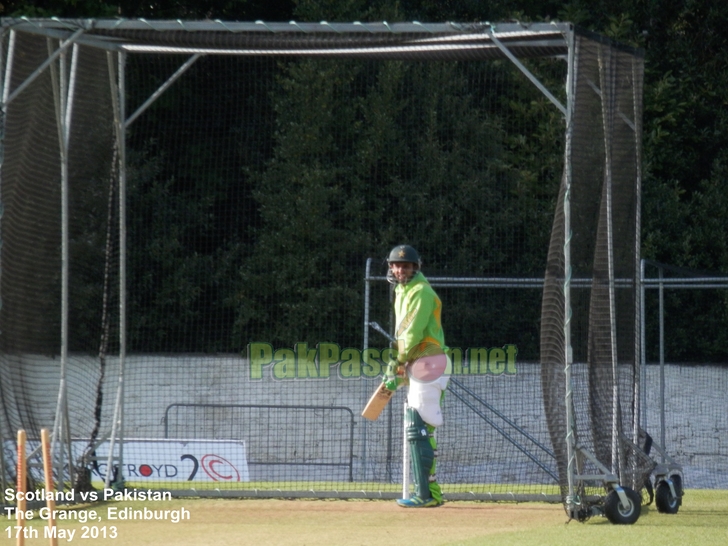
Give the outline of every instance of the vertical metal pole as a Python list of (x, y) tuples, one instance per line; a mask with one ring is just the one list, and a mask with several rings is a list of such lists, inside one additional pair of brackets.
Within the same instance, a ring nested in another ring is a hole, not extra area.
[(639, 301), (640, 339), (640, 366), (639, 370), (640, 382), (640, 386), (637, 399), (640, 404), (638, 412), (640, 418), (636, 425), (638, 428), (641, 422), (646, 431), (648, 427), (646, 412), (646, 389), (640, 387), (646, 384), (646, 347), (645, 318), (645, 310), (646, 306), (645, 299), (645, 261), (640, 259), (639, 286), (640, 297)]
[(576, 80), (577, 76), (576, 63), (578, 43), (575, 39), (573, 30), (567, 36), (569, 46), (568, 61), (567, 90), (567, 112), (566, 116), (564, 198), (563, 208), (564, 212), (564, 244), (563, 248), (565, 277), (563, 282), (564, 304), (564, 321), (563, 325), (564, 343), (564, 360), (566, 429), (568, 499), (566, 499), (567, 511), (572, 518), (577, 505), (581, 502), (575, 496), (576, 457), (575, 424), (573, 412), (573, 398), (572, 375), (573, 354), (571, 342), (571, 300), (570, 296), (571, 280), (571, 260), (570, 256), (571, 222), (570, 212), (572, 132), (573, 128), (573, 112), (576, 88)]
[[(372, 260), (369, 257), (366, 262), (365, 271), (364, 317), (363, 351), (369, 348), (369, 333), (370, 311), (371, 283), (370, 285), (371, 264)], [(362, 481), (366, 481), (367, 477), (367, 449), (368, 427), (368, 420), (365, 419), (362, 428), (361, 466)], [(367, 386), (367, 382), (362, 382), (364, 391), (362, 397), (363, 401), (367, 399), (368, 393), (366, 392)]]
[[(388, 478), (391, 482), (392, 468), (392, 450), (394, 429), (392, 425), (394, 416), (394, 406), (391, 402), (386, 409), (388, 421), (387, 430), (387, 470)], [(394, 286), (388, 283), (389, 321), (389, 326), (388, 330), (391, 337), (389, 341), (394, 337), (390, 334), (396, 330), (394, 306), (395, 296)], [(405, 442), (406, 435), (401, 439)]]
[[(61, 311), (60, 323), (61, 327), (60, 340), (60, 376), (52, 437), (53, 447), (50, 452), (58, 453), (56, 446), (63, 417), (63, 408), (65, 401), (65, 373), (67, 353), (68, 327), (68, 192), (68, 161), (67, 148), (68, 144), (66, 124), (67, 94), (68, 90), (66, 61), (67, 57), (67, 50), (63, 48), (58, 58), (58, 68), (54, 63), (50, 64), (51, 79), (56, 119), (56, 124), (59, 147), (61, 178), (60, 182), (61, 196)], [(49, 59), (52, 58), (52, 41), (47, 39)]]
[(644, 263), (641, 257), (641, 194), (642, 172), (641, 166), (642, 150), (641, 146), (642, 138), (642, 95), (643, 61), (632, 58), (632, 87), (634, 130), (635, 162), (635, 237), (634, 241), (635, 261), (635, 276), (638, 281), (637, 289), (635, 295), (638, 299), (635, 305), (635, 328), (639, 329), (635, 334), (635, 350), (639, 352), (635, 356), (635, 391), (634, 398), (636, 406), (634, 410), (633, 442), (639, 446), (640, 423), (647, 423), (642, 416), (645, 366), (644, 307)]
[(403, 405), (403, 445), (402, 478), (402, 498), (407, 500), (410, 496), (410, 489), (411, 481), (409, 461), (410, 456), (409, 449), (409, 443), (407, 437), (407, 413), (408, 405), (406, 399)]
[[(666, 434), (665, 429), (665, 374), (664, 319), (664, 296), (663, 269), (660, 265), (658, 270), (659, 284), (659, 352), (660, 384), (659, 392), (660, 400), (660, 444), (664, 450), (666, 447), (665, 438)], [(661, 462), (664, 463), (665, 459), (664, 453), (661, 454)]]
[(125, 117), (125, 81), (124, 74), (126, 54), (119, 51), (117, 62), (118, 72), (114, 78), (115, 73), (112, 53), (107, 54), (110, 79), (115, 131), (118, 150), (118, 164), (111, 167), (119, 169), (119, 286), (119, 344), (119, 369), (117, 390), (107, 462), (106, 487), (110, 485), (110, 480), (112, 475), (115, 443), (118, 438), (118, 474), (114, 483), (115, 487), (122, 487), (124, 482), (123, 471), (123, 411), (126, 344), (126, 177), (125, 134), (126, 130)]
[[(0, 110), (0, 249), (2, 249), (2, 220), (4, 208), (2, 189), (2, 170), (4, 163), (5, 124), (7, 113), (7, 102), (11, 78), (13, 57), (16, 32), (10, 29), (9, 33), (7, 59), (4, 67), (2, 63), (5, 61), (4, 40), (6, 32), (4, 27), (0, 39), (0, 75), (4, 74), (2, 81), (2, 90), (1, 94), (2, 102)], [(0, 486), (4, 492), (7, 485), (6, 481), (4, 449), (0, 449)], [(0, 251), (0, 282), (2, 278), (2, 254)], [(5, 445), (1, 429), (0, 431), (0, 445)], [(0, 308), (2, 308), (2, 294), (0, 291)]]
[(126, 125), (124, 121), (126, 117), (125, 90), (126, 86), (125, 79), (126, 53), (120, 51), (118, 59), (119, 69), (118, 73), (119, 79), (119, 103), (118, 108), (121, 125), (121, 135), (119, 143), (119, 235), (120, 261), (119, 268), (120, 326), (119, 391), (119, 436), (120, 440), (119, 451), (119, 481), (123, 482), (123, 476), (122, 472), (123, 464), (124, 438), (124, 383), (127, 346), (127, 246), (126, 205)]
[(68, 309), (69, 305), (68, 298), (69, 254), (68, 245), (69, 241), (68, 228), (69, 224), (68, 215), (68, 129), (66, 112), (68, 108), (68, 94), (70, 90), (67, 80), (67, 49), (61, 53), (59, 61), (60, 68), (59, 73), (60, 86), (59, 91), (59, 102), (57, 106), (57, 115), (59, 126), (59, 144), (61, 159), (61, 284), (61, 352), (60, 356), (61, 376), (61, 385), (59, 389), (58, 406), (56, 413), (56, 420), (53, 432), (53, 441), (55, 449), (57, 431), (60, 420), (60, 411), (63, 395), (63, 381), (68, 348)]
[(369, 307), (370, 303), (370, 298), (371, 288), (370, 283), (371, 257), (366, 260), (365, 273), (364, 306), (363, 342), (363, 348), (365, 349), (369, 347), (369, 333), (370, 311)]
[[(70, 73), (66, 84), (66, 52), (60, 56), (60, 101), (59, 106), (61, 169), (61, 207), (62, 241), (61, 245), (62, 261), (61, 351), (60, 360), (60, 384), (52, 440), (53, 445), (52, 452), (60, 455), (59, 462), (58, 484), (62, 486), (63, 450), (57, 447), (62, 444), (61, 431), (68, 432), (66, 384), (68, 353), (69, 309), (69, 267), (70, 263), (69, 242), (69, 154), (70, 130), (72, 119), (72, 107), (75, 89), (78, 58), (78, 44), (73, 45)], [(70, 464), (69, 469), (74, 465)]]
[(599, 46), (599, 62), (602, 94), (601, 95), (604, 139), (605, 171), (604, 182), (605, 186), (607, 237), (607, 273), (609, 309), (610, 345), (610, 358), (612, 369), (612, 427), (611, 450), (611, 472), (621, 478), (622, 464), (619, 442), (620, 430), (619, 383), (617, 359), (616, 334), (616, 313), (615, 306), (614, 267), (612, 203), (613, 176), (612, 165), (613, 131), (614, 102), (616, 93), (615, 86), (615, 79), (614, 54), (609, 46)]
[[(8, 98), (12, 72), (13, 58), (15, 47), (16, 33), (12, 30), (9, 31), (7, 61), (4, 56), (5, 54), (4, 48), (5, 28), (0, 35), (0, 74), (2, 77), (1, 87), (2, 85), (0, 112), (0, 220), (2, 219), (4, 204), (2, 200), (2, 170), (4, 165), (5, 137), (5, 127), (7, 115)], [(2, 277), (2, 256), (0, 253), (0, 280)], [(0, 244), (2, 241), (2, 222), (0, 221)], [(2, 306), (2, 299), (0, 293), (0, 309)]]

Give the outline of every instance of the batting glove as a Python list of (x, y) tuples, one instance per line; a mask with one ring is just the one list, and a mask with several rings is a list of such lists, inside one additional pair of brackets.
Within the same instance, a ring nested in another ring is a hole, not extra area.
[(403, 366), (395, 360), (391, 360), (388, 364), (385, 370), (383, 378), (383, 382), (388, 390), (395, 391), (404, 383), (403, 375)]

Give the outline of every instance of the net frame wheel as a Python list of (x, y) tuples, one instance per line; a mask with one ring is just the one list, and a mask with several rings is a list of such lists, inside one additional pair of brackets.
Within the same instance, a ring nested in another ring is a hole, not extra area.
[(655, 502), (658, 512), (668, 514), (677, 514), (682, 503), (682, 491), (681, 478), (676, 475), (669, 478), (672, 482), (675, 493), (674, 495), (667, 480), (663, 480), (658, 483), (655, 493)]
[(617, 491), (615, 490), (610, 491), (605, 500), (604, 507), (604, 514), (611, 523), (616, 524), (633, 524), (639, 519), (641, 512), (641, 504), (642, 498), (640, 494), (632, 489), (624, 486), (622, 489), (627, 499), (627, 506), (624, 506)]

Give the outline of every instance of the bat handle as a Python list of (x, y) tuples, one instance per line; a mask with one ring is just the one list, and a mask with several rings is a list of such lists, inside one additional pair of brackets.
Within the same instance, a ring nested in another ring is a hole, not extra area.
[(385, 336), (388, 340), (392, 342), (396, 342), (396, 338), (393, 337), (376, 322), (372, 321), (373, 322), (369, 322), (369, 326), (373, 329)]

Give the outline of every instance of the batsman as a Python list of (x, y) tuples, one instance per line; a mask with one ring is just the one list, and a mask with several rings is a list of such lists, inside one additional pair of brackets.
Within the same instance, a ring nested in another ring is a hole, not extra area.
[(406, 439), (409, 443), (414, 487), (414, 494), (411, 498), (396, 500), (401, 507), (433, 507), (443, 504), (442, 493), (435, 476), (437, 451), (435, 429), (443, 424), (442, 404), (449, 377), (444, 374), (431, 381), (422, 381), (412, 378), (408, 381), (406, 370), (408, 364), (423, 356), (447, 353), (441, 321), (441, 300), (421, 271), (421, 260), (418, 252), (410, 245), (398, 245), (392, 249), (388, 257), (388, 281), (395, 285), (394, 311), (397, 325), (395, 334), (397, 357), (388, 363), (383, 379), (386, 388), (393, 391), (408, 383), (407, 406), (405, 419)]

